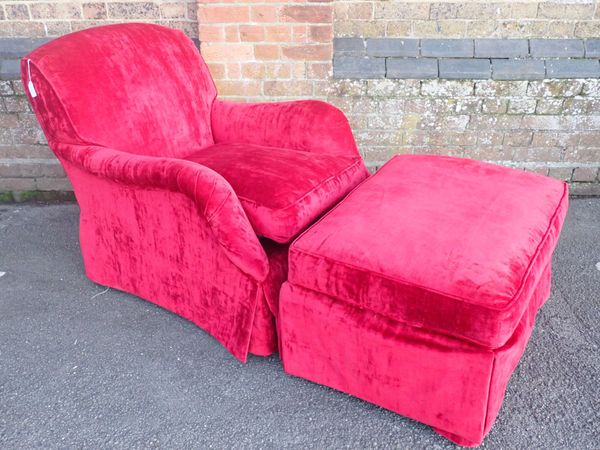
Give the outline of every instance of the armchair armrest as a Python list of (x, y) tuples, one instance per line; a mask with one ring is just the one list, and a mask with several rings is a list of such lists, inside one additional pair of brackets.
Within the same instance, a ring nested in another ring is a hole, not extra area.
[(262, 282), (266, 277), (269, 269), (267, 257), (243, 210), (235, 193), (227, 181), (217, 173), (207, 167), (191, 162), (172, 158), (143, 156), (94, 145), (81, 145), (53, 143), (52, 146), (58, 155), (89, 173), (121, 183), (146, 188), (164, 189), (185, 194), (196, 204), (199, 213), (204, 216), (215, 237), (232, 263), (245, 273)]
[(360, 156), (348, 122), (342, 111), (324, 102), (312, 100), (270, 103), (237, 103), (217, 100), (213, 104), (211, 119), (213, 135), (216, 143), (244, 143), (337, 155), (352, 156)]

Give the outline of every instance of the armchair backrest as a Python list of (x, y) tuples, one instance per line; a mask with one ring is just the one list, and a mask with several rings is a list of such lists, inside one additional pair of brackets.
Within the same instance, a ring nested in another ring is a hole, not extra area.
[[(49, 140), (57, 142), (95, 144), (142, 155), (174, 157), (181, 156), (213, 142), (210, 121), (211, 107), (216, 95), (216, 89), (205, 63), (191, 40), (179, 31), (155, 25), (133, 23), (97, 27), (63, 36), (39, 47), (22, 60), (21, 68), (24, 85), (34, 109)], [(30, 80), (34, 89), (27, 88)]]

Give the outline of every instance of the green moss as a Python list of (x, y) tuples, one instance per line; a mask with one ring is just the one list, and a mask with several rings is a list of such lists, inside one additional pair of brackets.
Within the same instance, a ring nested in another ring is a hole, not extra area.
[(70, 202), (75, 200), (73, 192), (67, 191), (41, 191), (34, 190), (28, 191), (0, 192), (0, 203), (7, 203), (36, 202), (49, 203), (64, 202)]
[(14, 202), (14, 198), (12, 192), (8, 191), (9, 192), (0, 192), (0, 203), (9, 203)]
[(20, 192), (15, 192), (13, 193), (14, 201), (19, 202), (25, 202), (29, 201), (38, 200), (39, 198), (39, 191), (18, 191)]

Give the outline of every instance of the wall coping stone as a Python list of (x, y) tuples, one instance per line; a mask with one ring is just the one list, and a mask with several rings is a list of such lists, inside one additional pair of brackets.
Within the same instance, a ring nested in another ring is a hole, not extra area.
[[(333, 68), (334, 78), (368, 79), (373, 78), (417, 79), (424, 78), (521, 80), (583, 78), (600, 78), (600, 39), (458, 39), (374, 38), (351, 37), (347, 38), (334, 38), (334, 49)], [(341, 58), (350, 55), (353, 59)]]
[(36, 48), (52, 40), (51, 38), (26, 38), (18, 37), (16, 38), (0, 38), (0, 79), (5, 80), (11, 80), (20, 78), (20, 59)]

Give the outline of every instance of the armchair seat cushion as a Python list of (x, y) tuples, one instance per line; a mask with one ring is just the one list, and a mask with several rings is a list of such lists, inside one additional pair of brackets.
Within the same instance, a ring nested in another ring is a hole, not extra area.
[(368, 172), (359, 156), (346, 156), (319, 154), (310, 152), (248, 144), (222, 143), (201, 149), (184, 158), (203, 165), (217, 172), (228, 181), (238, 196), (252, 226), (257, 234), (280, 243), (289, 242), (317, 218), (337, 203), (353, 188), (368, 176)]

